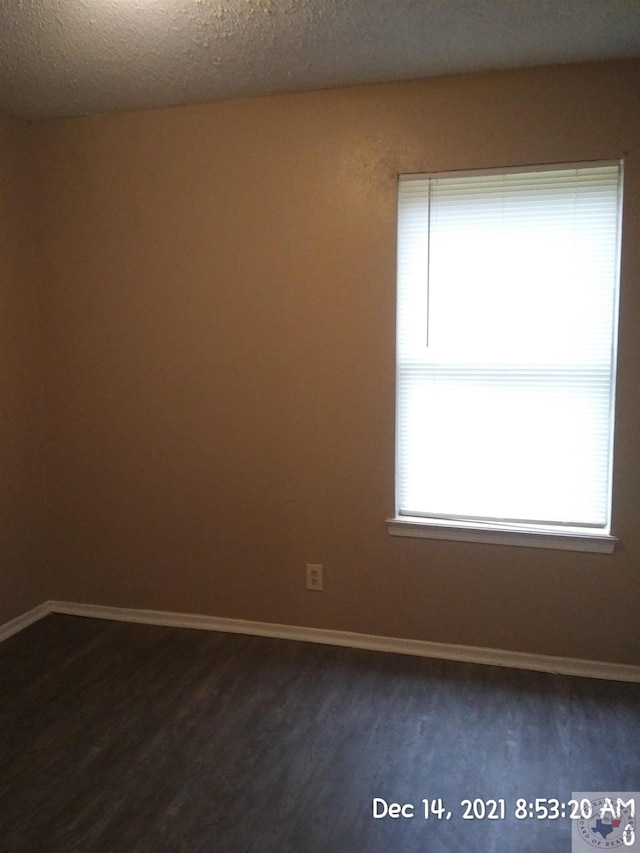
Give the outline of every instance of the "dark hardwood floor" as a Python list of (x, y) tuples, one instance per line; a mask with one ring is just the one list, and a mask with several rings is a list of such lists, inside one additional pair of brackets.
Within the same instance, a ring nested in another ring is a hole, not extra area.
[[(52, 615), (0, 644), (0, 850), (4, 853), (76, 851), (202, 851), (208, 853), (440, 853), (571, 853), (570, 820), (516, 820), (512, 814), (518, 797), (569, 799), (574, 791), (640, 791), (640, 685), (565, 677), (294, 642)], [(462, 820), (462, 799), (505, 799), (505, 820)], [(415, 818), (372, 818), (373, 798), (415, 806)], [(422, 800), (441, 797), (452, 818), (424, 820)]]

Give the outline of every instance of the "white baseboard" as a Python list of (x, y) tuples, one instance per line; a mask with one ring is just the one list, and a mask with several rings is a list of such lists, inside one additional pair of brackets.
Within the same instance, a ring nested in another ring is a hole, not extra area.
[(270, 637), (448, 660), (545, 672), (557, 674), (640, 683), (640, 666), (526, 653), (478, 647), (387, 637), (349, 632), (207, 616), (140, 609), (131, 609), (57, 601), (50, 601), (45, 604), (47, 612), (173, 627), (178, 627)]
[(51, 611), (50, 602), (46, 602), (39, 605), (10, 621), (0, 625), (0, 643), (37, 621), (48, 615)]
[(545, 672), (557, 674), (640, 683), (640, 666), (589, 660), (526, 653), (495, 649), (371, 635), (349, 632), (208, 616), (141, 609), (132, 609), (58, 601), (48, 601), (0, 626), (0, 642), (27, 627), (50, 613), (60, 613), (70, 615), (172, 627), (177, 627), (278, 638), (424, 657)]

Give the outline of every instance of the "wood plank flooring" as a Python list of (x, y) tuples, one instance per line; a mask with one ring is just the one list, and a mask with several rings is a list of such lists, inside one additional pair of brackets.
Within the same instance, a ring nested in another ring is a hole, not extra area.
[[(640, 685), (582, 679), (270, 639), (51, 615), (0, 645), (0, 852), (5, 853), (66, 853), (73, 851), (157, 853), (424, 853), (571, 853), (570, 820), (515, 820), (513, 813), (517, 797), (569, 799), (573, 791), (640, 791)], [(460, 803), (464, 798), (505, 799), (505, 820), (463, 820)], [(373, 797), (416, 806), (414, 818), (372, 818)], [(441, 797), (452, 818), (423, 820), (421, 800)]]

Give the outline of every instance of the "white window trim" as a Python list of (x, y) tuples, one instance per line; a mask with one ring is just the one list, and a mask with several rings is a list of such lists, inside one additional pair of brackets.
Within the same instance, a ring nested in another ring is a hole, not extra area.
[(587, 533), (577, 528), (550, 528), (546, 529), (494, 524), (483, 526), (476, 523), (459, 522), (455, 523), (409, 516), (398, 516), (385, 520), (389, 535), (405, 537), (434, 539), (562, 550), (613, 554), (618, 538), (606, 533)]
[[(613, 554), (620, 539), (609, 532), (609, 525), (600, 531), (572, 526), (537, 525), (533, 527), (509, 522), (502, 523), (498, 521), (484, 522), (476, 520), (470, 521), (437, 517), (429, 518), (421, 516), (401, 515), (396, 507), (396, 516), (385, 519), (388, 532), (391, 536), (457, 541), (606, 554)], [(475, 174), (506, 174), (510, 172), (538, 171), (542, 168), (569, 168), (590, 165), (598, 166), (619, 165), (622, 173), (624, 166), (623, 160), (602, 160), (589, 163), (585, 161), (572, 163), (538, 164), (522, 167), (473, 170)], [(445, 173), (422, 173), (402, 176), (406, 179), (421, 179), (440, 176)], [(617, 352), (617, 322), (614, 329), (613, 364), (613, 374), (615, 378)], [(469, 170), (446, 173), (449, 178), (471, 174)], [(615, 379), (612, 388), (613, 395), (611, 417), (613, 422), (615, 405)], [(609, 483), (609, 504), (611, 512), (612, 473), (610, 470)], [(618, 271), (619, 275), (621, 230), (619, 227), (618, 240)], [(622, 197), (620, 197), (619, 218), (622, 214)], [(609, 461), (611, 469), (613, 464), (613, 453)], [(620, 299), (618, 289), (615, 299)]]

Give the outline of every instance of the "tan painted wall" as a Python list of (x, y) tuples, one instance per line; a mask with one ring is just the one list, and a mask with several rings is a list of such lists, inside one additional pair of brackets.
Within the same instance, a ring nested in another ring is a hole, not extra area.
[(44, 574), (47, 563), (44, 546), (41, 387), (36, 289), (35, 238), (33, 230), (32, 190), (28, 166), (28, 126), (14, 119), (0, 116), (0, 625), (40, 603), (46, 598)]
[[(156, 608), (640, 664), (640, 455), (637, 450), (640, 403), (640, 63), (561, 67), (238, 101), (160, 111), (48, 122), (37, 126), (49, 271), (43, 283), (53, 426), (57, 597), (113, 605)], [(622, 545), (614, 556), (391, 538), (383, 522), (393, 511), (395, 190), (397, 173), (609, 158), (626, 155), (626, 198), (614, 518)], [(325, 593), (307, 593), (302, 569), (308, 560), (325, 564)]]

